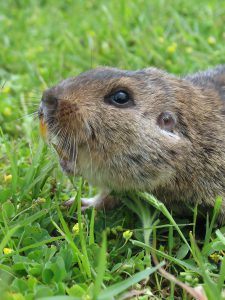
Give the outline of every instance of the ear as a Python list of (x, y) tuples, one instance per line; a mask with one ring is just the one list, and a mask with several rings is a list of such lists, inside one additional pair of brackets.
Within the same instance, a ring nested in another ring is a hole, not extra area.
[(219, 92), (223, 100), (225, 100), (225, 66), (222, 66), (218, 67), (218, 72), (213, 78), (217, 89), (217, 91), (219, 86)]
[(215, 81), (216, 82), (221, 86), (225, 86), (225, 66), (222, 66), (218, 67), (218, 74), (217, 72), (213, 78)]
[(160, 113), (160, 114), (157, 119), (157, 124), (161, 129), (166, 131), (174, 133), (173, 132), (174, 130), (177, 122), (176, 119), (176, 117), (174, 113), (167, 111)]

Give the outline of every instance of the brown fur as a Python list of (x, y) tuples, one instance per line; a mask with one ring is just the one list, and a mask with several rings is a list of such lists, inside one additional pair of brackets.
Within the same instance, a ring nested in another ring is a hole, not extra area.
[[(176, 202), (179, 207), (184, 202), (199, 203), (207, 207), (212, 207), (217, 196), (225, 197), (225, 81), (225, 66), (219, 66), (213, 70), (202, 72), (183, 78), (179, 78), (154, 68), (145, 69), (140, 71), (125, 71), (113, 68), (100, 68), (86, 72), (74, 78), (66, 79), (43, 94), (41, 110), (48, 125), (51, 139), (67, 154), (67, 160), (62, 162), (66, 171), (72, 173), (78, 172), (95, 185), (112, 190), (120, 191), (133, 190), (146, 191), (155, 195), (158, 199), (168, 203)], [(134, 105), (126, 108), (119, 108), (104, 102), (105, 96), (117, 89), (127, 90), (134, 100)], [(167, 110), (175, 114), (177, 122), (174, 132), (171, 134), (159, 128), (156, 121), (159, 115)], [(50, 97), (55, 97), (57, 105), (50, 109), (46, 102)], [(225, 215), (225, 200), (221, 210), (221, 221)]]

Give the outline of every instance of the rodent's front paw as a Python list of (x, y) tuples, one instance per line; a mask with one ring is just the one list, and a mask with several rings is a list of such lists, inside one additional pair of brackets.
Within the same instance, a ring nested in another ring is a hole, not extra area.
[(89, 207), (95, 207), (97, 210), (102, 209), (109, 210), (113, 208), (117, 204), (118, 200), (113, 196), (109, 194), (103, 192), (91, 198), (82, 198), (81, 201), (82, 211)]
[[(97, 195), (97, 196), (90, 198), (81, 198), (81, 210), (83, 211), (88, 208), (91, 207), (95, 207), (97, 209), (99, 208), (99, 204), (101, 206), (99, 202), (98, 196), (100, 195)], [(67, 201), (63, 203), (63, 206), (67, 207), (71, 207), (73, 204), (75, 200), (75, 197), (70, 198), (68, 201)]]
[[(95, 196), (90, 198), (81, 198), (81, 210), (83, 211), (86, 209), (90, 207), (93, 207), (97, 209), (101, 209), (103, 208), (108, 209), (112, 208), (115, 204), (115, 202), (116, 202), (112, 196), (110, 196), (110, 192), (107, 190), (105, 190)], [(73, 196), (72, 198), (71, 198), (63, 204), (64, 206), (69, 207), (74, 203), (75, 199)]]
[[(95, 197), (89, 198), (81, 198), (81, 210), (83, 211), (89, 207), (95, 207), (97, 206), (96, 195)], [(68, 201), (67, 201), (63, 203), (63, 206), (67, 207), (71, 207), (73, 204), (75, 200), (75, 197), (70, 198)]]
[(101, 195), (96, 195), (96, 196), (89, 198), (81, 198), (81, 208), (83, 212), (86, 208), (93, 207), (97, 209), (101, 208), (101, 204), (102, 200), (99, 196)]
[(108, 190), (104, 190), (95, 196), (90, 198), (81, 198), (81, 205), (83, 212), (86, 208), (91, 207), (93, 207), (97, 209), (99, 209), (107, 207), (109, 205), (107, 205), (109, 201), (108, 200), (110, 197), (110, 192)]

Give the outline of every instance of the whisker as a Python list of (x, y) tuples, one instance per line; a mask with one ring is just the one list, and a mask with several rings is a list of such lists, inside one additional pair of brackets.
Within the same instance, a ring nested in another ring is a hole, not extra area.
[(76, 174), (77, 161), (78, 153), (78, 146), (76, 140), (76, 135), (75, 133), (73, 141), (74, 143), (73, 154), (74, 164), (73, 169), (73, 173)]
[(8, 123), (20, 121), (20, 120), (31, 117), (33, 118), (38, 117), (38, 112), (37, 111), (29, 114), (27, 114), (22, 116), (22, 117), (8, 121)]
[(86, 141), (89, 154), (90, 158), (91, 170), (91, 176), (93, 176), (93, 164), (91, 152), (90, 148), (86, 134), (86, 132), (84, 132), (84, 134)]
[[(73, 160), (72, 153), (73, 148), (72, 147), (72, 130), (70, 133), (70, 136), (68, 140), (69, 146), (69, 151), (68, 149), (69, 153), (68, 151), (70, 159), (71, 160)], [(71, 121), (70, 119), (69, 123), (70, 125), (70, 121)]]
[(40, 105), (40, 101), (39, 103), (35, 102), (29, 102), (25, 101), (25, 104), (28, 105), (32, 105), (39, 106)]
[(67, 142), (66, 138), (67, 130), (68, 130), (66, 126), (65, 128), (62, 129), (62, 135), (60, 139), (58, 144), (60, 148), (66, 150), (66, 146)]
[[(61, 134), (62, 128), (59, 128), (56, 133), (56, 135), (55, 133), (52, 139), (53, 139), (57, 140), (54, 142), (57, 142), (60, 132)], [(57, 129), (57, 125), (54, 125), (56, 126), (51, 129), (53, 132)], [(50, 137), (51, 139), (51, 136)]]

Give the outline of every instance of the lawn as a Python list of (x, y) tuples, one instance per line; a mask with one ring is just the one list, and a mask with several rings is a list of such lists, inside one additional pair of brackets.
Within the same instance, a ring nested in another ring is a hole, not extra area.
[[(204, 216), (200, 224), (197, 220), (201, 212), (200, 207), (188, 208), (190, 216), (181, 218), (168, 210), (159, 201), (144, 193), (121, 195), (121, 204), (111, 212), (88, 210), (82, 215), (79, 199), (83, 196), (90, 197), (96, 193), (96, 188), (88, 185), (84, 178), (67, 178), (61, 171), (56, 157), (39, 137), (37, 110), (43, 90), (64, 78), (77, 75), (81, 72), (100, 65), (105, 65), (127, 69), (140, 69), (150, 66), (156, 66), (174, 74), (181, 75), (225, 63), (225, 1), (139, 0), (58, 1), (52, 0), (9, 0), (0, 2), (0, 210), (0, 294), (2, 300), (45, 299), (71, 300), (152, 299), (194, 299), (193, 293), (202, 286), (209, 300), (221, 300), (225, 274), (225, 227), (218, 227), (216, 222), (221, 199), (217, 200), (213, 213), (209, 216)], [(61, 204), (72, 196), (76, 197), (75, 205), (68, 209)]]

